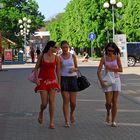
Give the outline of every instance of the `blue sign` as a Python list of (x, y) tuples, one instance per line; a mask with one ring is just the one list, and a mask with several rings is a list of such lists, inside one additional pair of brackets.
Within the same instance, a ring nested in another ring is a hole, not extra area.
[(96, 34), (92, 33), (91, 32), (88, 36), (88, 38), (91, 40), (89, 41), (93, 41), (96, 37)]

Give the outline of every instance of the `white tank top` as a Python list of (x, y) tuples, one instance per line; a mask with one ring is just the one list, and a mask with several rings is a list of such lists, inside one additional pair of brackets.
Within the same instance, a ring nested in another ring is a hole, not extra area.
[(62, 54), (60, 57), (62, 61), (62, 67), (61, 72), (61, 76), (75, 76), (78, 74), (76, 72), (70, 73), (69, 72), (70, 68), (74, 68), (74, 63), (72, 54), (70, 52), (70, 57), (68, 59), (64, 59), (62, 56)]

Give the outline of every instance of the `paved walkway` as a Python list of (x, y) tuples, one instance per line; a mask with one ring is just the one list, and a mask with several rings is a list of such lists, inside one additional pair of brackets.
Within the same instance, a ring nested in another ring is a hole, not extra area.
[[(112, 128), (105, 124), (105, 110), (104, 105), (105, 103), (104, 94), (98, 86), (95, 81), (97, 80), (96, 73), (98, 62), (91, 61), (83, 64), (79, 61), (80, 68), (83, 74), (87, 76), (91, 84), (90, 88), (79, 93), (78, 94), (77, 100), (76, 121), (75, 125), (71, 125), (71, 127), (67, 129), (64, 126), (64, 122), (62, 110), (62, 99), (60, 93), (57, 94), (56, 99), (55, 121), (56, 125), (56, 129), (52, 130), (48, 129), (48, 125), (49, 119), (48, 110), (46, 110), (44, 124), (39, 126), (36, 119), (38, 114), (40, 101), (39, 95), (33, 92), (34, 85), (27, 80), (27, 76), (31, 71), (34, 64), (29, 64), (12, 66), (4, 65), (3, 69), (8, 71), (0, 71), (0, 140), (67, 140), (130, 140), (140, 140), (140, 134), (139, 132), (140, 128), (140, 101), (134, 99), (135, 95), (131, 92), (137, 90), (137, 98), (140, 96), (140, 90), (139, 86), (140, 80), (139, 72), (139, 67), (133, 68), (125, 68), (122, 76), (123, 90), (121, 95), (120, 93), (119, 104), (119, 108), (117, 120), (118, 124), (118, 128)], [(124, 92), (129, 89), (133, 90), (126, 93)], [(92, 62), (94, 65), (91, 66)]]
[[(9, 65), (5, 65), (1, 66), (4, 68), (2, 69), (7, 69), (22, 68), (33, 68), (35, 65), (35, 63), (26, 63), (24, 64)], [(99, 65), (99, 61), (96, 61), (90, 60), (87, 62), (82, 62), (82, 58), (79, 58), (78, 61), (78, 66), (83, 67), (88, 67), (86, 66), (90, 67), (97, 66)], [(135, 74), (140, 75), (140, 64), (138, 63), (139, 64), (135, 67), (127, 67), (122, 70), (124, 70), (123, 73), (126, 74)]]

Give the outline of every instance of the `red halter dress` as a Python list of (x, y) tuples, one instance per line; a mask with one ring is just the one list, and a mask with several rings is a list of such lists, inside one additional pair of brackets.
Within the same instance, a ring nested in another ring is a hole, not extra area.
[(57, 89), (55, 90), (59, 89), (59, 86), (57, 80), (55, 71), (56, 69), (56, 60), (55, 58), (54, 62), (50, 62), (46, 61), (42, 58), (42, 61), (40, 67), (40, 71), (38, 77), (40, 81), (40, 85), (37, 85), (35, 88), (35, 92), (40, 91), (47, 91), (51, 89)]

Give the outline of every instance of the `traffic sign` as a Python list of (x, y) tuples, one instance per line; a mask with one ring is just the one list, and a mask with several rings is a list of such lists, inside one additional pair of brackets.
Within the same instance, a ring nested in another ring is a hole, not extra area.
[(96, 34), (92, 33), (91, 32), (88, 36), (88, 38), (91, 40), (89, 41), (93, 41), (96, 37)]

